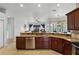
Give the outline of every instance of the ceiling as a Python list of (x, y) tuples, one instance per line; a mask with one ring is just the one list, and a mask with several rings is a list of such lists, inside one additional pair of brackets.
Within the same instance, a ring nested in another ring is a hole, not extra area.
[[(34, 17), (38, 17), (40, 19), (38, 20), (45, 21), (49, 19), (52, 18), (62, 17), (66, 15), (65, 14), (74, 9), (75, 7), (76, 9), (76, 4), (74, 3), (60, 3), (60, 5), (61, 6), (57, 7), (57, 3), (27, 3), (23, 3), (24, 7), (20, 7), (20, 3), (0, 3), (0, 7), (2, 7), (6, 9), (6, 14), (9, 16), (15, 17), (16, 20), (20, 19), (24, 20), (23, 19), (29, 20), (28, 21), (30, 20), (33, 21)], [(39, 4), (40, 4), (41, 7), (36, 6)]]

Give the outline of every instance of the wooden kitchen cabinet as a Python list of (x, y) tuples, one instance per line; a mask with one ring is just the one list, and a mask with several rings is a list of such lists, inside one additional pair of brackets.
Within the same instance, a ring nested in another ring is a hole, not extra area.
[(59, 52), (62, 53), (63, 49), (62, 44), (63, 46), (62, 40), (63, 39), (59, 38), (52, 37), (51, 40), (51, 49)]
[(72, 53), (72, 43), (64, 39), (60, 38), (51, 37), (51, 49), (61, 53), (65, 55), (71, 55)]
[[(20, 37), (16, 37), (16, 48), (19, 49), (51, 49), (56, 51), (65, 55), (71, 55), (72, 53), (72, 43), (71, 42), (66, 40), (62, 38), (54, 37), (41, 37), (43, 36), (39, 37), (35, 37), (34, 39), (31, 37), (22, 37), (18, 36)], [(34, 41), (33, 42), (33, 40), (34, 40)], [(34, 44), (34, 45), (33, 46), (33, 44)]]
[(35, 48), (38, 49), (42, 49), (43, 47), (43, 42), (44, 44), (43, 39), (43, 37), (35, 37)]
[(68, 30), (79, 30), (79, 8), (78, 8), (76, 9), (75, 9), (72, 11), (66, 14), (67, 16), (67, 24)]
[(47, 39), (49, 38), (39, 37), (35, 37), (35, 48), (38, 49), (50, 49), (51, 47), (51, 40)]
[(72, 13), (70, 14), (69, 14), (67, 18), (68, 20), (67, 19), (68, 30), (74, 30), (75, 28), (75, 24), (74, 26), (75, 22), (74, 23), (75, 19), (75, 16), (74, 15), (76, 14)]
[(48, 49), (51, 49), (51, 40), (52, 39), (48, 40), (49, 46), (48, 44)]
[(79, 30), (79, 10), (78, 10), (74, 12), (75, 14), (75, 29), (78, 30)]
[(19, 49), (25, 49), (26, 48), (26, 44), (25, 46), (26, 43), (26, 41), (25, 37), (16, 37), (16, 48)]
[(72, 55), (72, 43), (66, 40), (63, 40), (63, 54), (66, 55)]
[(31, 37), (22, 37), (18, 36), (20, 37), (16, 37), (16, 48), (19, 49), (35, 49), (34, 44), (33, 38)]
[(58, 41), (56, 40), (59, 40), (53, 37), (51, 37), (51, 49), (57, 51), (58, 49)]
[(58, 39), (57, 43), (58, 41), (58, 47), (57, 45), (58, 49), (57, 47), (58, 52), (63, 53), (63, 40), (65, 39), (60, 38), (56, 38)]

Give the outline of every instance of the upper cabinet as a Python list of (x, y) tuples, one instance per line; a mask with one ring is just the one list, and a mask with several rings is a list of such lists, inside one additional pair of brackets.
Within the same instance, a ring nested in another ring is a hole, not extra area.
[(79, 30), (79, 9), (73, 13), (75, 13), (75, 29), (78, 30)]
[(75, 22), (74, 17), (75, 19), (74, 14), (75, 13), (72, 13), (68, 15), (67, 20), (68, 18), (67, 22), (68, 26), (68, 30), (74, 30), (75, 27), (74, 23), (75, 24), (74, 20)]
[(76, 9), (66, 14), (67, 16), (67, 25), (68, 23), (67, 27), (68, 25), (68, 30), (79, 30), (79, 8)]

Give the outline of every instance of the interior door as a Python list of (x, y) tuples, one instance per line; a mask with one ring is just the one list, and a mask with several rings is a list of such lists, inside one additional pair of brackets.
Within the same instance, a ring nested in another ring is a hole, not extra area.
[(0, 48), (3, 47), (3, 41), (4, 43), (3, 36), (3, 21), (0, 21)]

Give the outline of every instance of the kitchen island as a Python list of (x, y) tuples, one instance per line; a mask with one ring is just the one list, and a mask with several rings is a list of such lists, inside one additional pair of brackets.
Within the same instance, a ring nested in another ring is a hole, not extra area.
[(20, 49), (24, 50), (23, 49), (29, 50), (27, 49), (33, 49), (31, 50), (36, 49), (51, 49), (66, 55), (68, 55), (72, 54), (72, 48), (71, 37), (63, 34), (60, 34), (56, 33), (58, 34), (50, 33), (20, 33), (20, 36), (17, 36), (16, 39), (16, 48), (22, 50)]

